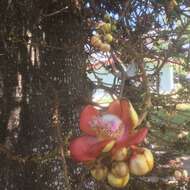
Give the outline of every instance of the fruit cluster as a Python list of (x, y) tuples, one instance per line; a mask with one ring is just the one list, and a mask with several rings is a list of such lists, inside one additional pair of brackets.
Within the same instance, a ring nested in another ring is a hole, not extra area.
[(187, 170), (180, 170), (182, 171), (178, 170), (175, 170), (174, 175), (176, 179), (180, 180), (186, 178), (188, 178), (189, 175)]
[(114, 23), (112, 24), (110, 19), (107, 15), (104, 20), (108, 22), (103, 22), (99, 23), (96, 29), (96, 33), (98, 34), (92, 36), (91, 38), (91, 42), (92, 46), (93, 46), (99, 50), (103, 52), (109, 52), (111, 49), (111, 44), (113, 40), (112, 32), (116, 30), (116, 25)]

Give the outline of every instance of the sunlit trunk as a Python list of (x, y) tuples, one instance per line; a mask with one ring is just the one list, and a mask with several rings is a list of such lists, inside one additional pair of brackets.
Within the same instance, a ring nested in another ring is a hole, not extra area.
[[(40, 24), (34, 23), (27, 24), (32, 21), (28, 17), (21, 22), (16, 20), (14, 25), (20, 29), (14, 31), (14, 35), (21, 40), (15, 43), (11, 41), (3, 44), (4, 51), (7, 57), (12, 57), (12, 62), (8, 63), (9, 69), (4, 65), (3, 77), (9, 77), (11, 80), (4, 79), (4, 97), (7, 102), (3, 103), (7, 106), (6, 116), (7, 118), (6, 125), (6, 132), (4, 144), (7, 149), (3, 154), (1, 158), (0, 183), (0, 189), (12, 189), (16, 190), (33, 189), (68, 189), (82, 182), (74, 176), (71, 181), (69, 176), (76, 175), (76, 165), (70, 162), (66, 155), (69, 136), (77, 135), (78, 131), (78, 121), (79, 113), (89, 95), (88, 83), (86, 77), (86, 56), (84, 49), (85, 37), (81, 20), (70, 12), (66, 12), (59, 15), (55, 15), (48, 17), (44, 17)], [(57, 112), (58, 116), (59, 131), (55, 129), (54, 123)], [(6, 45), (13, 51), (5, 52)], [(55, 99), (57, 102), (57, 110), (55, 114)], [(60, 143), (62, 143), (62, 154), (60, 154)], [(26, 40), (22, 41), (26, 36)], [(8, 36), (5, 36), (6, 41)]]

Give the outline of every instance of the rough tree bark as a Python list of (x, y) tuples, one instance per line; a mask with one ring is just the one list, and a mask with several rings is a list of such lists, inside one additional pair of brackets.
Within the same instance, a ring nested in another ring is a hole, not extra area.
[[(38, 4), (33, 1), (29, 2), (25, 1), (22, 3), (18, 1), (11, 2), (1, 1), (1, 8), (2, 13), (1, 18), (1, 46), (3, 57), (1, 57), (1, 69), (4, 85), (3, 109), (4, 126), (6, 126), (6, 133), (4, 142), (5, 148), (0, 154), (0, 189), (12, 189), (16, 190), (33, 189), (71, 189), (75, 186), (67, 183), (69, 179), (66, 166), (70, 164), (70, 175), (77, 175), (74, 171), (74, 163), (65, 163), (64, 155), (59, 152), (67, 146), (66, 139), (70, 133), (77, 135), (78, 116), (85, 97), (88, 97), (89, 93), (88, 82), (86, 76), (86, 64), (85, 66), (86, 55), (84, 51), (84, 27), (79, 15), (73, 14), (73, 10), (68, 10), (56, 15), (51, 15), (52, 12), (64, 5), (64, 2), (56, 4), (56, 1), (40, 2)], [(39, 7), (45, 3), (45, 7)], [(20, 91), (20, 96), (16, 91)], [(59, 145), (64, 142), (64, 146)], [(62, 137), (63, 141), (59, 141)], [(76, 180), (72, 180), (76, 184)]]

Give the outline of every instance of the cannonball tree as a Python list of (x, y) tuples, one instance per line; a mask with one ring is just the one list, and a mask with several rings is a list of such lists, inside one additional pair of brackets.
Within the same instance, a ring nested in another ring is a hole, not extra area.
[[(108, 189), (123, 188), (142, 189), (138, 182), (142, 180), (141, 176), (152, 174), (159, 176), (155, 171), (158, 162), (156, 154), (152, 155), (153, 142), (159, 144), (166, 142), (162, 149), (171, 148), (171, 141), (164, 141), (165, 129), (179, 132), (184, 125), (168, 126), (169, 108), (173, 113), (177, 100), (183, 102), (189, 99), (189, 87), (185, 84), (179, 94), (166, 95), (160, 93), (160, 75), (164, 66), (171, 65), (176, 68), (180, 66), (184, 70), (189, 70), (189, 14), (190, 4), (188, 0), (77, 0), (60, 1), (56, 0), (6, 1), (0, 1), (0, 45), (1, 49), (0, 56), (0, 106), (0, 134), (1, 138), (0, 151), (1, 166), (0, 175), (0, 189), (59, 189)], [(103, 89), (110, 95), (109, 101), (101, 99), (102, 104), (91, 97), (91, 90)], [(157, 125), (152, 116), (158, 109), (167, 109), (167, 113), (161, 118)], [(176, 169), (175, 176), (180, 179), (187, 179), (187, 173)], [(111, 75), (113, 80), (109, 83), (102, 78), (106, 75)], [(157, 134), (158, 130), (164, 131), (161, 135)], [(187, 133), (183, 133), (178, 136), (182, 137)], [(173, 148), (170, 153), (176, 153)], [(130, 186), (131, 181), (135, 183)], [(171, 99), (172, 95), (176, 96)]]

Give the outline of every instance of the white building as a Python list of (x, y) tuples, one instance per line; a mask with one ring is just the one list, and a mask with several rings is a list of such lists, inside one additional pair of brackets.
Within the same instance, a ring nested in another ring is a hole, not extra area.
[(175, 89), (174, 80), (174, 75), (173, 66), (170, 64), (165, 64), (161, 70), (160, 73), (160, 84), (159, 89), (160, 93), (169, 93), (173, 90)]

